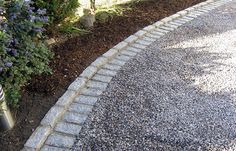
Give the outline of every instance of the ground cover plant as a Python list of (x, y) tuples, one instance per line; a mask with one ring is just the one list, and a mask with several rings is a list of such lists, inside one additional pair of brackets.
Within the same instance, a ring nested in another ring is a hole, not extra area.
[(77, 0), (34, 0), (35, 4), (36, 7), (41, 8), (45, 8), (47, 10), (47, 14), (50, 18), (50, 21), (54, 23), (58, 23), (62, 21), (66, 18), (74, 14), (74, 13), (79, 6), (79, 1)]
[(48, 66), (49, 62), (52, 57), (52, 54), (44, 43), (43, 39), (44, 39), (43, 33), (44, 29), (43, 27), (48, 21), (48, 17), (44, 15), (46, 14), (46, 10), (42, 9), (35, 9), (32, 5), (32, 1), (21, 1), (23, 0), (15, 1), (14, 0), (9, 2), (5, 1), (1, 3), (0, 10), (0, 61), (0, 83), (3, 87), (6, 94), (6, 98), (9, 104), (17, 105), (20, 94), (20, 88), (26, 85), (26, 83), (32, 76), (40, 74), (44, 72), (46, 73), (50, 73), (50, 70)]

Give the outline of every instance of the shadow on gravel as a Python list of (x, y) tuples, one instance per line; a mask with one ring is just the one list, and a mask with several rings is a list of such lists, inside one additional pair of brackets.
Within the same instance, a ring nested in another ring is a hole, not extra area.
[(209, 16), (201, 18), (188, 25), (182, 27), (176, 32), (166, 36), (156, 42), (144, 52), (140, 54), (125, 65), (116, 77), (112, 81), (106, 91), (98, 102), (93, 113), (89, 118), (82, 131), (75, 149), (94, 150), (153, 150), (176, 151), (223, 150), (234, 150), (236, 146), (236, 51), (235, 44), (236, 30), (236, 17), (226, 13), (222, 15), (222, 12), (214, 12)]
[[(220, 34), (210, 35), (201, 38), (184, 40), (178, 38), (181, 42), (170, 45), (164, 40), (156, 45), (151, 47), (145, 52), (139, 55), (126, 65), (114, 79), (107, 89), (85, 126), (80, 136), (77, 146), (79, 148), (97, 150), (155, 150), (176, 151), (215, 150), (232, 149), (236, 144), (235, 135), (236, 137), (236, 77), (235, 79), (236, 70), (235, 66), (232, 62), (236, 59), (233, 50), (233, 46), (232, 37), (236, 35), (236, 31), (228, 31)], [(226, 36), (228, 42), (215, 44), (219, 40), (223, 40)]]
[[(236, 62), (236, 50), (234, 37), (236, 37), (236, 30), (232, 29), (221, 33), (211, 34), (202, 37), (198, 36), (186, 40), (181, 38), (177, 38), (180, 42), (172, 45), (168, 42), (159, 45), (157, 49), (154, 47), (150, 48), (150, 52), (146, 53), (141, 60), (135, 63), (137, 68), (133, 70), (138, 72), (138, 68), (147, 69), (145, 73), (140, 73), (140, 78), (135, 77), (135, 79), (143, 80), (142, 76), (151, 81), (148, 85), (151, 89), (153, 98), (152, 101), (144, 102), (150, 104), (147, 109), (155, 112), (161, 109), (160, 115), (157, 115), (156, 122), (152, 127), (156, 127), (159, 131), (153, 132), (149, 136), (155, 147), (155, 141), (166, 144), (164, 150), (212, 150), (235, 149), (236, 145), (236, 86)], [(157, 96), (158, 91), (164, 92)], [(147, 61), (143, 65), (144, 57)]]

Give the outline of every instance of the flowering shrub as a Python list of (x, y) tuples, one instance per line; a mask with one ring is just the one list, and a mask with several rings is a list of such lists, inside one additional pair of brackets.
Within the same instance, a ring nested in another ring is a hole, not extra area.
[(47, 9), (47, 13), (50, 17), (51, 21), (54, 23), (58, 23), (62, 21), (67, 17), (73, 14), (79, 6), (79, 1), (77, 0), (34, 0), (35, 3), (37, 7), (41, 8), (45, 8)]
[(11, 100), (10, 104), (16, 105), (20, 95), (20, 88), (25, 85), (31, 76), (40, 74), (44, 72), (49, 73), (50, 71), (49, 66), (48, 68), (49, 61), (52, 57), (52, 51), (51, 53), (43, 42), (43, 35), (42, 33), (44, 30), (43, 26), (48, 22), (48, 18), (49, 17), (45, 16), (46, 10), (42, 9), (35, 10), (30, 0), (15, 0), (3, 3), (0, 4), (0, 83), (3, 87), (6, 94), (7, 101)]

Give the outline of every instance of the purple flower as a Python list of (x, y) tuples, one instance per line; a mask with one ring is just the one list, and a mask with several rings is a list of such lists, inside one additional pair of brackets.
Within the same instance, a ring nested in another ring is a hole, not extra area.
[(15, 14), (11, 14), (9, 20), (12, 21), (16, 19), (17, 17), (17, 15)]
[(10, 54), (11, 55), (16, 57), (18, 54), (16, 49), (11, 49)]
[(45, 15), (46, 13), (46, 9), (38, 9), (37, 12), (39, 15)]
[(18, 44), (18, 40), (15, 38), (14, 37), (11, 41), (11, 45), (14, 46), (16, 46)]
[(35, 27), (34, 30), (36, 32), (43, 32), (44, 30), (44, 28), (40, 27)]
[(3, 7), (0, 7), (0, 14), (3, 14), (4, 12), (5, 11)]
[(40, 18), (40, 22), (41, 21), (45, 23), (47, 23), (49, 20), (50, 19), (46, 16), (44, 16)]
[(29, 14), (33, 14), (34, 13), (33, 10), (30, 9), (28, 10)]
[(35, 21), (36, 17), (34, 15), (30, 15), (30, 21), (33, 22)]
[(31, 6), (29, 5), (34, 3), (30, 0), (24, 0), (24, 5), (27, 6)]
[(13, 63), (11, 62), (6, 62), (5, 65), (7, 67), (12, 67)]

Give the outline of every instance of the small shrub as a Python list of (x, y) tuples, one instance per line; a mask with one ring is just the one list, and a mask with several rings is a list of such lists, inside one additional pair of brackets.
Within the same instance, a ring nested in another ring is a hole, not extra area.
[(113, 19), (116, 16), (123, 16), (123, 12), (130, 9), (130, 8), (127, 7), (127, 8), (122, 7), (117, 5), (118, 6), (113, 6), (109, 8), (98, 8), (96, 11), (95, 17), (98, 22), (104, 23), (108, 21)]
[(45, 9), (40, 9), (36, 10), (32, 5), (32, 2), (29, 0), (25, 1), (21, 0), (14, 0), (9, 2), (1, 3), (0, 10), (0, 84), (2, 85), (5, 92), (7, 101), (11, 104), (16, 105), (20, 96), (20, 88), (25, 85), (28, 80), (34, 75), (40, 74), (44, 72), (49, 73), (50, 71), (48, 66), (49, 62), (53, 55), (46, 46), (43, 42), (43, 34), (42, 34), (44, 30), (43, 26), (47, 23), (48, 19), (45, 15), (46, 11)]
[(57, 23), (61, 22), (62, 21), (66, 18), (74, 14), (74, 13), (79, 6), (79, 4), (78, 0), (34, 0), (37, 7), (40, 8), (45, 8), (47, 9), (47, 13), (49, 17), (50, 17), (52, 22)]

